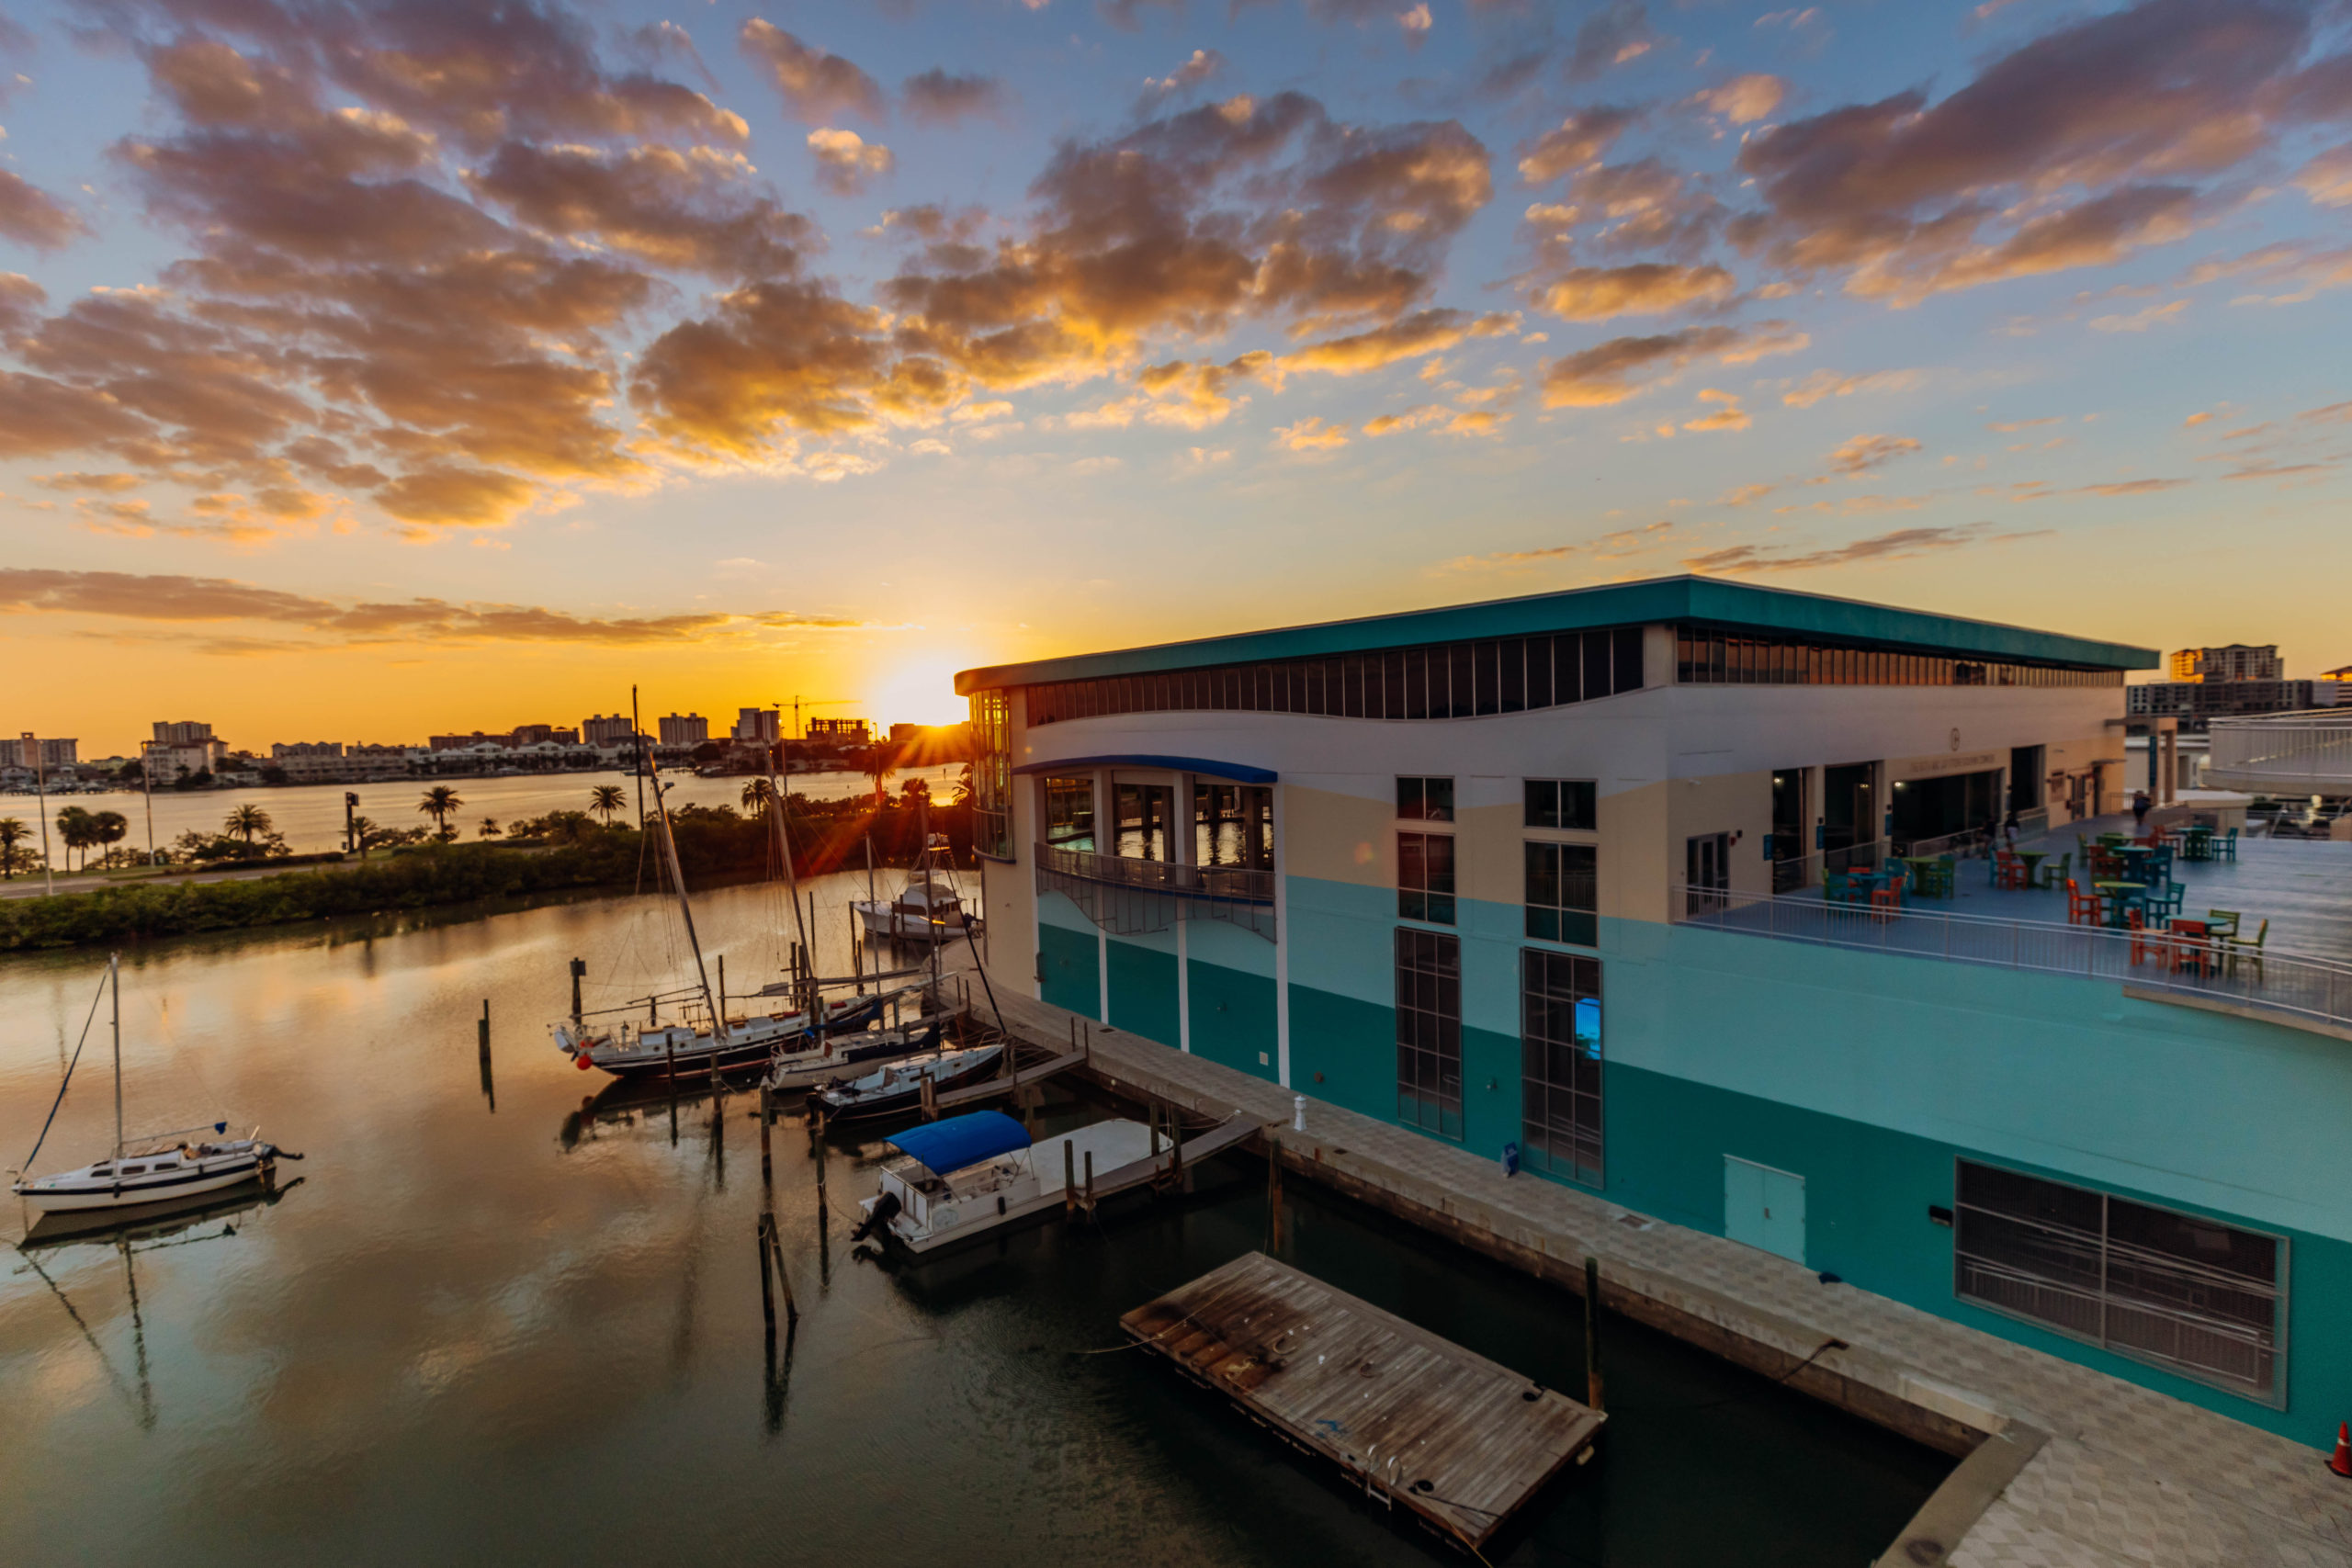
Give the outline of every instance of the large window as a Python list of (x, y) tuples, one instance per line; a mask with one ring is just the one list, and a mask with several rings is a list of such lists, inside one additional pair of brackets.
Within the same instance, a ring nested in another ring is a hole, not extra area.
[(1134, 676), (1044, 683), (1027, 687), (1027, 722), (1033, 727), (1068, 720), (1141, 712), (1240, 710), (1383, 719), (1443, 719), (1548, 708), (1638, 690), (1644, 685), (1643, 628), (1624, 627), (1388, 649), (1253, 664), (1208, 667)]
[(1596, 829), (1597, 788), (1595, 781), (1528, 779), (1524, 781), (1524, 826), (1530, 829), (1590, 830)]
[(975, 693), (970, 699), (971, 729), (974, 748), (973, 784), (974, 842), (977, 852), (1000, 859), (1012, 859), (1011, 807), (1012, 780), (1009, 741), (1009, 703), (1006, 692), (1000, 690)]
[(2025, 1174), (1961, 1160), (1956, 1170), (1955, 1290), (1959, 1297), (2274, 1405), (2284, 1404), (2286, 1239)]
[(1086, 777), (1046, 777), (1044, 782), (1046, 842), (1052, 847), (1091, 852), (1095, 848), (1095, 818), (1092, 779)]
[(1272, 793), (1271, 787), (1216, 784), (1194, 784), (1194, 864), (1265, 870), (1272, 866), (1273, 836)]
[(1398, 918), (1453, 925), (1455, 919), (1454, 898), (1455, 881), (1454, 841), (1450, 835), (1401, 832), (1397, 835), (1398, 859)]
[(1529, 938), (1590, 947), (1597, 945), (1597, 850), (1591, 845), (1531, 841), (1525, 844), (1525, 933)]
[(1688, 626), (1678, 627), (1678, 679), (1681, 683), (1925, 685), (1988, 685), (2045, 687), (2122, 686), (2121, 670), (2072, 668), (1940, 656), (1906, 650), (1739, 636)]
[(1453, 781), (1451, 777), (1400, 777), (1396, 779), (1397, 815), (1400, 819), (1448, 822), (1454, 820)]
[(1602, 1102), (1601, 965), (1598, 959), (1526, 949), (1522, 953), (1522, 1159), (1529, 1167), (1594, 1187), (1602, 1186)]
[(1396, 931), (1396, 1003), (1399, 1120), (1410, 1125), (1458, 1139), (1462, 1134), (1460, 1021), (1461, 1003), (1459, 938), (1452, 935), (1401, 928)]
[(1114, 852), (1120, 857), (1164, 862), (1173, 860), (1173, 791), (1170, 786), (1122, 784), (1114, 785), (1116, 840)]

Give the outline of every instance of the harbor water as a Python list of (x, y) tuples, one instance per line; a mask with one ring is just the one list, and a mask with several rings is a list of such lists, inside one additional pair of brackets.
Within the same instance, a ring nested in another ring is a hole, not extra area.
[[(678, 980), (690, 961), (659, 900), (592, 898), (474, 919), (475, 911), (177, 940), (127, 953), (122, 974), (125, 1111), (131, 1132), (227, 1118), (309, 1157), (283, 1167), (275, 1198), (123, 1236), (0, 1250), (0, 1561), (31, 1563), (496, 1563), (579, 1562), (1234, 1564), (1464, 1562), (1282, 1448), (1155, 1358), (1123, 1348), (1118, 1314), (1266, 1241), (1264, 1167), (1237, 1156), (1202, 1167), (1193, 1196), (1127, 1199), (1079, 1227), (1054, 1222), (914, 1266), (876, 1264), (852, 1249), (854, 1207), (886, 1151), (872, 1135), (838, 1134), (819, 1174), (797, 1112), (775, 1129), (773, 1198), (763, 1193), (754, 1094), (615, 1092), (553, 1048), (546, 1026), (570, 1009), (568, 959), (586, 960), (591, 1009)], [(1498, 1563), (1860, 1565), (1884, 1549), (1952, 1462), (1635, 1325), (1605, 1325), (1610, 1423), (1598, 1457), (1544, 1494)], [(1584, 1389), (1577, 1301), (1291, 1179), (1283, 1258), (1571, 1395)], [(40, 1129), (104, 972), (91, 953), (0, 960), (0, 1158), (18, 1162)], [(782, 899), (754, 886), (699, 899), (697, 925), (739, 994), (779, 975)], [(82, 1163), (113, 1139), (104, 1005), (38, 1169)], [(802, 1317), (771, 1359), (763, 1348), (755, 1224), (772, 1200)], [(848, 967), (847, 897), (865, 895), (862, 874), (818, 886), (820, 966)], [(487, 1066), (476, 1043), (485, 998), (492, 1032)]]

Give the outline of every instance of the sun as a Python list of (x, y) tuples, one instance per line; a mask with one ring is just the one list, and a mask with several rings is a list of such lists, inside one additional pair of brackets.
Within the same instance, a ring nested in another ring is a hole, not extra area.
[(947, 657), (927, 656), (897, 664), (879, 675), (865, 705), (871, 718), (881, 726), (903, 721), (934, 726), (959, 722), (968, 717), (968, 701), (954, 692), (954, 673), (978, 660)]

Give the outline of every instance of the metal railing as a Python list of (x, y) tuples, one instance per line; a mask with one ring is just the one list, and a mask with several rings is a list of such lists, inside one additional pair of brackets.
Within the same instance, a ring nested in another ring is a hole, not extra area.
[(1834, 902), (1820, 897), (1735, 893), (1677, 886), (1670, 889), (1669, 912), (1672, 922), (1838, 947), (2112, 981), (2352, 1028), (2352, 964), (2217, 941), (2203, 944), (2207, 962), (2188, 943), (2196, 940), (2156, 930), (2143, 932)]
[(2352, 795), (2352, 717), (2327, 710), (2286, 716), (2212, 719), (2209, 725), (2210, 748), (2206, 763), (2206, 780), (2224, 785), (2292, 794)]
[(1069, 896), (1094, 923), (1118, 935), (1169, 930), (1177, 920), (1205, 918), (1237, 925), (1273, 941), (1274, 874), (1268, 870), (1193, 865), (1104, 854), (1037, 843), (1035, 848), (1038, 888)]
[(1820, 886), (1827, 874), (1876, 869), (1890, 850), (1890, 840), (1878, 840), (1788, 859), (1777, 859), (1772, 863), (1776, 891), (1787, 892)]

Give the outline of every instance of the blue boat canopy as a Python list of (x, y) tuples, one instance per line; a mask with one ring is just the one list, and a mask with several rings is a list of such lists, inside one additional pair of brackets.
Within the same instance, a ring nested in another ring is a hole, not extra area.
[(984, 1111), (910, 1128), (887, 1142), (935, 1173), (944, 1175), (1005, 1153), (1031, 1146), (1031, 1138), (1019, 1122), (1001, 1111)]

